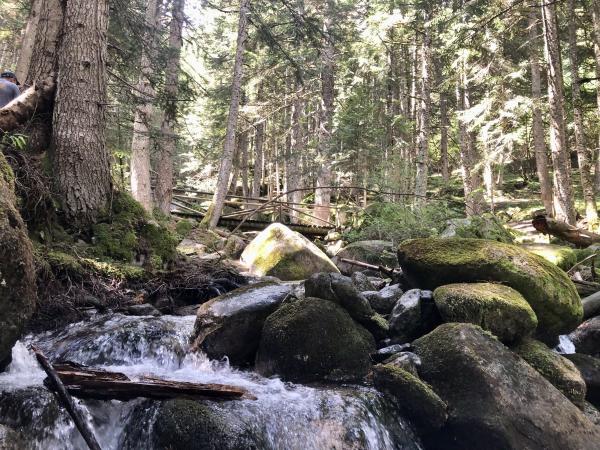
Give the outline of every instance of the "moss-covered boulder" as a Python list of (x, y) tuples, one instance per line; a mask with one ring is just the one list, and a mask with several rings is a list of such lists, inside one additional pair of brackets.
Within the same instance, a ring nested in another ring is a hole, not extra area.
[(218, 359), (227, 356), (231, 364), (238, 366), (245, 366), (253, 363), (264, 323), (267, 317), (274, 312), (291, 290), (290, 286), (269, 282), (263, 282), (236, 289), (202, 304), (198, 310), (192, 338), (194, 348), (203, 350), (209, 358)]
[(577, 327), (582, 320), (583, 310), (581, 301), (574, 285), (565, 273), (556, 266), (539, 256), (526, 251), (519, 247), (493, 241), (474, 239), (441, 239), (432, 238), (405, 241), (398, 247), (398, 258), (405, 275), (412, 283), (421, 288), (434, 289), (451, 283), (488, 281), (504, 283), (521, 293), (533, 309), (538, 319), (537, 335), (545, 341), (554, 341), (558, 335), (568, 333)]
[(525, 339), (513, 348), (513, 350), (550, 382), (575, 404), (581, 408), (583, 408), (586, 395), (586, 384), (580, 372), (572, 362), (555, 352), (541, 342), (531, 339)]
[(300, 300), (282, 305), (277, 311), (266, 319), (256, 359), (255, 369), (264, 376), (278, 375), (287, 380), (296, 381), (314, 381), (319, 380), (342, 381), (358, 380), (366, 376), (371, 367), (370, 354), (375, 351), (375, 343), (372, 335), (364, 328), (353, 320), (345, 309), (331, 301), (309, 297), (304, 300)]
[(355, 260), (374, 265), (381, 265), (389, 267), (396, 267), (397, 263), (394, 246), (391, 242), (379, 240), (355, 241), (339, 251), (335, 258), (336, 264), (345, 275), (350, 275), (355, 272), (365, 270), (360, 267), (343, 262), (342, 259), (346, 259)]
[(301, 280), (309, 278), (312, 274), (320, 272), (340, 272), (329, 258), (314, 244), (300, 234), (291, 230), (282, 224), (276, 223), (271, 225), (263, 231), (246, 247), (241, 256), (241, 262), (247, 266), (251, 274), (259, 276), (274, 276), (285, 281)]
[(521, 244), (521, 246), (528, 251), (542, 257), (565, 271), (570, 269), (577, 263), (578, 257), (577, 251), (569, 247), (550, 244), (536, 243)]
[(595, 407), (600, 408), (600, 358), (596, 358), (588, 355), (576, 353), (574, 354), (565, 355), (565, 357), (575, 364), (575, 365), (580, 372), (587, 387), (587, 394), (586, 398), (588, 402), (592, 403)]
[(492, 333), (503, 342), (512, 342), (532, 334), (537, 326), (537, 317), (530, 306), (520, 293), (507, 286), (490, 283), (458, 283), (440, 287), (435, 290), (433, 296), (439, 312), (444, 322), (463, 322), (475, 324)]
[(373, 379), (375, 387), (379, 390), (393, 397), (397, 402), (403, 413), (419, 427), (424, 431), (441, 428), (447, 420), (447, 406), (433, 390), (430, 386), (409, 372), (393, 365), (376, 365), (373, 370)]
[(178, 399), (163, 403), (157, 412), (153, 432), (153, 437), (157, 448), (176, 450), (250, 450), (258, 448), (249, 438), (250, 434), (246, 426), (232, 414), (227, 414), (214, 406), (210, 406), (191, 400)]
[(430, 448), (471, 450), (488, 449), (596, 449), (600, 440), (600, 430), (571, 402), (558, 390), (520, 357), (511, 351), (490, 334), (476, 325), (460, 323), (443, 324), (432, 332), (413, 342), (414, 349), (422, 361), (419, 371), (420, 378), (428, 383), (448, 406), (448, 420), (439, 433), (430, 437), (435, 441)]

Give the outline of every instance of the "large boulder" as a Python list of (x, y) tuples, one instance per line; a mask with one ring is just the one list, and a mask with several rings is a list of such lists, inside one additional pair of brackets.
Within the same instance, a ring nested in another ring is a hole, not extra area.
[(247, 427), (233, 414), (227, 414), (214, 408), (192, 400), (177, 399), (163, 403), (157, 412), (153, 430), (153, 436), (156, 448), (178, 450), (250, 450), (259, 448), (253, 441)]
[(441, 320), (433, 299), (431, 291), (423, 291), (419, 289), (412, 289), (403, 294), (394, 307), (389, 318), (389, 332), (392, 342), (401, 343), (409, 342), (433, 330), (436, 326), (440, 324)]
[(202, 305), (198, 310), (192, 338), (193, 342), (193, 348), (200, 349), (206, 353), (209, 358), (217, 359), (226, 356), (233, 365), (242, 366), (253, 364), (258, 346), (263, 325), (266, 319), (281, 303), (291, 290), (290, 286), (267, 282), (263, 282), (239, 288), (221, 296), (217, 297)]
[(510, 343), (532, 334), (537, 326), (537, 317), (530, 306), (519, 292), (507, 286), (490, 283), (458, 283), (439, 287), (434, 292), (434, 299), (443, 321), (448, 322), (463, 322), (475, 324), (492, 333), (502, 341)]
[(303, 280), (318, 272), (340, 272), (329, 258), (314, 244), (300, 234), (291, 230), (282, 224), (276, 223), (266, 228), (246, 247), (241, 256), (241, 262), (247, 266), (251, 274), (259, 276), (274, 276), (284, 281)]
[(529, 243), (525, 244), (521, 244), (521, 246), (530, 252), (542, 257), (565, 271), (571, 269), (577, 262), (577, 252), (572, 248), (563, 246), (541, 243)]
[(345, 309), (331, 301), (311, 297), (284, 304), (266, 320), (256, 358), (255, 370), (265, 376), (278, 375), (287, 380), (296, 381), (311, 381), (320, 380), (343, 381), (358, 380), (366, 376), (371, 367), (370, 354), (375, 351), (375, 343), (372, 335), (364, 328), (353, 320)]
[(582, 304), (574, 284), (562, 270), (539, 256), (528, 252), (519, 247), (492, 241), (473, 239), (443, 239), (432, 238), (405, 241), (398, 248), (398, 259), (406, 277), (419, 288), (434, 289), (447, 284), (466, 282), (494, 281), (503, 283), (520, 292), (534, 310), (538, 319), (537, 335), (545, 341), (554, 342), (558, 335), (568, 333), (577, 327), (581, 321), (583, 313)]
[(359, 241), (349, 244), (338, 253), (334, 259), (337, 265), (344, 274), (349, 275), (354, 272), (364, 270), (363, 268), (341, 261), (343, 259), (353, 260), (378, 266), (382, 265), (392, 268), (397, 267), (397, 260), (395, 254), (395, 247), (391, 242), (379, 240), (369, 240), (367, 241)]
[(598, 408), (600, 408), (600, 359), (587, 355), (576, 353), (574, 354), (565, 355), (565, 357), (575, 364), (575, 365), (580, 372), (585, 382), (587, 389), (587, 393), (586, 400)]
[(429, 384), (448, 406), (449, 417), (446, 425), (439, 434), (431, 437), (435, 442), (433, 448), (470, 450), (484, 448), (489, 450), (520, 449), (600, 449), (600, 430), (588, 420), (584, 414), (559, 391), (521, 358), (503, 345), (489, 333), (472, 324), (453, 323), (443, 325), (412, 343), (422, 362), (419, 373), (422, 379)]
[(391, 365), (376, 365), (373, 370), (373, 382), (377, 389), (393, 397), (398, 403), (403, 413), (421, 429), (425, 431), (442, 428), (447, 419), (447, 406), (433, 390), (430, 386), (409, 372), (397, 366)]
[(389, 328), (386, 320), (373, 309), (365, 296), (359, 292), (350, 278), (339, 274), (331, 273), (321, 273), (315, 274), (305, 281), (305, 293), (306, 297), (314, 297), (332, 301), (340, 305), (349, 313), (351, 317), (370, 331), (378, 340), (385, 339)]
[(600, 357), (600, 315), (584, 322), (575, 330), (569, 336), (575, 347), (577, 353), (582, 353), (598, 357)]
[(572, 362), (549, 348), (541, 342), (531, 339), (525, 339), (512, 349), (530, 365), (549, 381), (577, 406), (583, 408), (586, 396), (586, 384), (580, 372)]

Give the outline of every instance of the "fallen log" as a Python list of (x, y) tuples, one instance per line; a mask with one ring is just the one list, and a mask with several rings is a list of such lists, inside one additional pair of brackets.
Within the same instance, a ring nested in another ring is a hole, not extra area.
[(600, 291), (600, 283), (591, 282), (589, 281), (579, 280), (575, 278), (571, 277), (572, 282), (574, 283), (579, 294), (583, 298), (589, 296), (596, 293)]
[(600, 292), (596, 292), (582, 299), (583, 308), (584, 312), (584, 320), (586, 320), (596, 316), (600, 315)]
[(584, 248), (596, 243), (600, 243), (600, 235), (555, 219), (542, 215), (538, 215), (533, 219), (532, 224), (535, 229), (540, 233), (552, 235), (567, 242), (571, 243), (580, 248)]
[(30, 87), (17, 98), (2, 108), (0, 108), (0, 132), (10, 132), (24, 125), (36, 114), (51, 112), (55, 88), (54, 78), (50, 77), (47, 79), (36, 83)]
[(378, 271), (388, 276), (392, 277), (400, 275), (402, 273), (401, 269), (397, 268), (394, 269), (379, 265), (374, 265), (355, 260), (344, 258), (340, 258), (340, 261), (355, 266), (373, 270)]
[(75, 405), (73, 400), (62, 381), (59, 374), (55, 370), (43, 353), (35, 347), (31, 346), (36, 358), (39, 363), (48, 376), (50, 381), (50, 385), (55, 391), (59, 400), (72, 418), (77, 428), (80, 432), (86, 443), (91, 450), (102, 450), (97, 441), (93, 432)]
[(139, 380), (132, 380), (124, 374), (120, 373), (88, 368), (70, 363), (56, 364), (56, 371), (69, 393), (76, 397), (88, 399), (128, 401), (140, 397), (159, 400), (178, 398), (183, 398), (195, 400), (204, 400), (225, 401), (249, 399), (255, 400), (255, 397), (242, 388), (228, 385), (214, 384), (204, 384), (167, 380), (149, 376), (143, 377)]

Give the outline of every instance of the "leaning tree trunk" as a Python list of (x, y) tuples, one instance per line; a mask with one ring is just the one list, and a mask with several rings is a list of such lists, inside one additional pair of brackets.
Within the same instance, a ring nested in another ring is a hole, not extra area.
[(532, 99), (533, 103), (532, 112), (532, 129), (533, 141), (537, 172), (541, 189), (541, 198), (547, 214), (553, 214), (553, 198), (548, 156), (545, 143), (543, 119), (541, 104), (542, 100), (541, 81), (539, 58), (539, 49), (541, 46), (538, 33), (538, 13), (535, 9), (531, 9), (529, 15), (529, 32), (530, 62), (532, 81)]
[(36, 36), (41, 13), (43, 0), (32, 0), (30, 7), (30, 12), (21, 44), (20, 52), (15, 72), (19, 80), (24, 82), (27, 76), (33, 53), (35, 46)]
[(167, 64), (165, 87), (166, 98), (164, 114), (161, 129), (162, 144), (159, 153), (157, 165), (157, 180), (155, 192), (155, 200), (158, 208), (165, 214), (169, 214), (173, 193), (173, 159), (175, 152), (177, 140), (176, 130), (177, 124), (177, 115), (179, 102), (177, 100), (179, 93), (179, 77), (181, 69), (181, 58), (182, 38), (184, 18), (185, 0), (174, 0), (172, 7), (172, 17), (169, 36), (169, 56)]
[(575, 136), (575, 143), (578, 159), (581, 183), (586, 211), (586, 217), (590, 225), (598, 219), (598, 215), (595, 198), (594, 186), (591, 171), (590, 157), (585, 142), (585, 135), (583, 113), (583, 109), (579, 76), (579, 60), (577, 48), (577, 26), (575, 22), (576, 19), (575, 0), (569, 0), (568, 4), (569, 26), (569, 52), (571, 67), (572, 89), (573, 117)]
[(34, 265), (33, 248), (28, 236), (27, 229), (16, 207), (16, 198), (14, 192), (14, 176), (3, 154), (0, 151), (0, 372), (10, 362), (11, 354), (11, 349), (22, 333), (26, 322), (33, 312), (36, 301), (36, 275)]
[(550, 107), (550, 143), (554, 173), (554, 204), (556, 218), (571, 224), (575, 224), (576, 214), (573, 199), (571, 176), (571, 164), (566, 139), (566, 132), (564, 98), (564, 87), (558, 28), (556, 17), (556, 4), (542, 0), (541, 5), (548, 79), (548, 100)]
[[(419, 126), (417, 138), (416, 167), (415, 188), (414, 192), (416, 205), (423, 205), (426, 199), (428, 171), (428, 150), (430, 136), (431, 106), (431, 99), (430, 95), (431, 89), (431, 37), (428, 24), (425, 24), (422, 41), (421, 50), (420, 104), (419, 109)], [(424, 21), (428, 21), (427, 16)]]
[(59, 71), (53, 121), (53, 149), (52, 162), (57, 194), (66, 217), (81, 225), (86, 225), (94, 221), (100, 212), (107, 207), (112, 189), (109, 152), (106, 147), (105, 130), (105, 110), (107, 102), (106, 87), (106, 55), (108, 15), (108, 0), (99, 0), (92, 2), (85, 0), (69, 0), (65, 8), (64, 31), (59, 52)]
[[(594, 39), (593, 43), (595, 60), (596, 77), (600, 78), (600, 0), (593, 0), (592, 2), (593, 37)], [(595, 158), (595, 184), (596, 192), (600, 192), (600, 133), (598, 136), (598, 147)], [(597, 110), (599, 111), (597, 113), (600, 117), (600, 84), (596, 91)]]
[(143, 206), (145, 210), (151, 212), (153, 204), (150, 173), (151, 169), (150, 154), (152, 143), (152, 121), (155, 111), (154, 104), (155, 92), (151, 80), (155, 71), (150, 55), (154, 53), (155, 35), (157, 31), (158, 8), (156, 0), (148, 0), (146, 7), (144, 41), (149, 44), (148, 48), (144, 47), (141, 54), (140, 65), (141, 72), (138, 81), (135, 93), (138, 99), (134, 114), (133, 133), (131, 147), (131, 160), (130, 164), (131, 174), (131, 189), (133, 197)]
[(255, 128), (254, 151), (253, 177), (252, 186), (252, 198), (259, 198), (261, 195), (261, 188), (263, 176), (263, 150), (265, 138), (265, 129), (266, 123), (264, 120), (260, 120), (254, 127)]
[(335, 48), (331, 31), (333, 20), (333, 7), (332, 0), (328, 0), (323, 36), (324, 36), (324, 44), (321, 54), (321, 87), (322, 91), (318, 138), (318, 155), (320, 159), (320, 166), (317, 176), (315, 199), (315, 216), (318, 220), (317, 225), (322, 221), (328, 224), (330, 216), (331, 191), (332, 175), (331, 167), (332, 163), (332, 139), (334, 110), (335, 82)]
[(227, 192), (229, 178), (231, 173), (235, 146), (235, 140), (238, 116), (241, 94), (244, 55), (248, 31), (248, 20), (250, 4), (250, 0), (241, 0), (239, 18), (237, 44), (231, 92), (230, 108), (227, 123), (224, 147), (221, 159), (220, 167), (217, 184), (211, 207), (210, 207), (202, 223), (212, 229), (216, 227), (222, 213)]
[[(303, 151), (304, 139), (304, 129), (302, 125), (302, 119), (304, 112), (305, 105), (303, 85), (297, 81), (295, 96), (292, 105), (290, 144), (290, 154), (288, 160), (288, 170), (286, 174), (287, 180), (287, 191), (293, 191), (288, 196), (288, 201), (294, 203), (293, 208), (298, 210), (304, 193), (295, 190), (302, 188), (301, 157)], [(298, 223), (300, 218), (298, 211), (291, 211), (290, 216), (291, 223)]]

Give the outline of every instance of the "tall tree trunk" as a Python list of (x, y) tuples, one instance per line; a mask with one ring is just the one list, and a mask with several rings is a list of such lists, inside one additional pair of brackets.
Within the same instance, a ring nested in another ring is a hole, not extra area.
[(263, 175), (263, 150), (265, 138), (265, 127), (266, 121), (262, 120), (255, 124), (255, 133), (254, 156), (253, 172), (252, 191), (252, 198), (259, 198), (261, 195), (261, 190)]
[(42, 81), (47, 79), (51, 75), (56, 74), (58, 58), (58, 50), (61, 38), (61, 34), (63, 27), (64, 16), (63, 3), (59, 0), (41, 0), (39, 16), (35, 34), (35, 41), (31, 57), (28, 66), (27, 75), (20, 81), (30, 85), (37, 81)]
[[(592, 7), (593, 35), (594, 40), (593, 44), (595, 60), (596, 77), (600, 78), (600, 0), (591, 0)], [(600, 133), (598, 133), (597, 147), (595, 158), (595, 186), (596, 192), (600, 192)], [(599, 83), (596, 92), (597, 110), (598, 110), (597, 114), (600, 118), (600, 85)]]
[[(296, 91), (292, 105), (291, 141), (287, 177), (287, 190), (292, 191), (302, 188), (301, 156), (304, 149), (304, 136), (305, 130), (302, 124), (302, 118), (304, 114), (305, 103), (303, 86), (298, 82), (296, 85)], [(297, 204), (301, 203), (303, 196), (303, 192), (297, 191), (290, 194), (288, 200)], [(298, 223), (300, 217), (296, 211), (291, 211), (290, 218), (292, 223)], [(298, 209), (298, 205), (294, 205), (294, 209)]]
[(181, 70), (181, 60), (182, 38), (184, 20), (185, 0), (173, 0), (169, 37), (169, 51), (166, 70), (165, 89), (165, 101), (163, 118), (161, 126), (161, 144), (158, 156), (157, 167), (157, 179), (155, 191), (155, 201), (159, 210), (165, 214), (169, 214), (173, 193), (174, 176), (173, 163), (177, 141), (177, 136), (176, 132), (177, 124), (179, 85), (179, 77)]
[(415, 187), (415, 203), (419, 205), (423, 204), (426, 199), (428, 174), (428, 149), (430, 136), (431, 102), (430, 94), (431, 90), (431, 38), (427, 16), (426, 18), (421, 47), (420, 94), (419, 117), (419, 126), (417, 138), (416, 168)]
[(19, 81), (23, 82), (26, 80), (36, 42), (36, 36), (43, 4), (43, 0), (32, 0), (30, 8), (30, 12), (25, 30), (21, 44), (20, 52), (15, 72)]
[(553, 199), (551, 177), (549, 167), (549, 162), (544, 134), (544, 128), (541, 102), (542, 98), (541, 80), (539, 58), (539, 50), (541, 47), (538, 24), (539, 18), (538, 13), (535, 9), (531, 9), (529, 13), (529, 22), (528, 26), (529, 30), (530, 63), (532, 80), (532, 99), (533, 103), (532, 112), (532, 129), (533, 141), (537, 172), (541, 190), (541, 198), (547, 213), (553, 215)]
[(330, 217), (331, 188), (325, 188), (332, 185), (332, 159), (332, 141), (335, 88), (335, 49), (331, 29), (333, 21), (333, 0), (328, 0), (326, 15), (324, 22), (324, 43), (321, 54), (321, 87), (322, 91), (318, 137), (318, 151), (320, 162), (320, 166), (317, 178), (315, 197), (315, 217), (321, 221), (328, 222)]
[(109, 152), (106, 147), (105, 133), (106, 83), (106, 57), (108, 14), (108, 0), (99, 0), (92, 2), (85, 0), (69, 0), (65, 7), (64, 30), (58, 60), (60, 71), (58, 75), (56, 98), (53, 121), (53, 170), (57, 192), (66, 216), (76, 223), (86, 225), (94, 221), (98, 214), (106, 208), (111, 195), (112, 187)]
[(550, 107), (550, 143), (554, 174), (554, 204), (556, 218), (571, 224), (575, 223), (576, 212), (574, 207), (571, 177), (571, 166), (569, 152), (567, 147), (564, 100), (564, 91), (562, 67), (558, 29), (556, 17), (556, 4), (542, 0), (541, 5), (548, 79), (548, 99)]
[(568, 5), (569, 27), (569, 54), (571, 66), (572, 90), (573, 113), (575, 137), (575, 143), (578, 160), (581, 183), (586, 211), (586, 217), (591, 226), (598, 218), (598, 214), (595, 199), (594, 185), (591, 173), (591, 167), (590, 158), (586, 144), (582, 106), (581, 91), (579, 76), (579, 59), (577, 47), (577, 32), (575, 0), (569, 0)]
[(240, 170), (242, 182), (242, 195), (245, 197), (249, 197), (248, 172), (248, 167), (249, 163), (248, 152), (249, 142), (248, 131), (242, 131), (238, 137), (240, 157)]
[(155, 91), (152, 85), (152, 78), (155, 71), (151, 58), (155, 52), (155, 34), (157, 30), (158, 10), (158, 0), (148, 0), (146, 7), (144, 42), (147, 44), (143, 46), (140, 61), (141, 70), (136, 89), (137, 103), (134, 114), (133, 133), (131, 147), (131, 189), (133, 197), (143, 206), (146, 211), (151, 212), (153, 205), (150, 173), (151, 169), (150, 152), (152, 144), (152, 123), (155, 110), (154, 105)]
[(221, 159), (219, 174), (216, 188), (212, 204), (203, 221), (211, 229), (216, 227), (220, 218), (223, 208), (226, 196), (229, 178), (231, 171), (235, 147), (235, 139), (241, 92), (244, 54), (247, 37), (248, 20), (250, 0), (241, 0), (236, 53), (235, 59), (231, 93), (231, 99), (226, 131), (224, 147)]
[(442, 177), (445, 183), (449, 182), (450, 176), (449, 170), (448, 147), (448, 132), (449, 126), (447, 104), (447, 97), (445, 93), (441, 91), (440, 96), (440, 143), (441, 165)]

